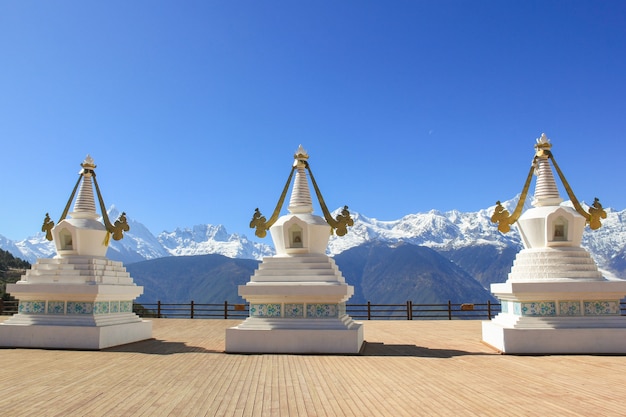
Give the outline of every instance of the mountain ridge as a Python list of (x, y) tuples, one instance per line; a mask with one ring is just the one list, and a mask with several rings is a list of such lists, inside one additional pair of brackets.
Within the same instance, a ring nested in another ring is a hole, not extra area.
[[(431, 210), (427, 212), (409, 214), (397, 220), (383, 221), (353, 211), (354, 225), (344, 237), (330, 236), (327, 254), (335, 256), (351, 248), (373, 241), (396, 243), (402, 242), (432, 248), (468, 270), (484, 285), (505, 280), (511, 264), (490, 267), (476, 262), (478, 258), (499, 256), (505, 254), (502, 263), (507, 263), (522, 246), (517, 228), (513, 227), (508, 234), (501, 234), (490, 220), (495, 205), (475, 212), (447, 211)], [(230, 233), (221, 225), (202, 224), (189, 227), (179, 227), (170, 232), (165, 231), (155, 236), (143, 224), (129, 217), (130, 230), (121, 241), (111, 241), (107, 257), (127, 264), (165, 257), (219, 254), (232, 258), (261, 260), (274, 254), (274, 248), (268, 244), (252, 241), (243, 234)], [(609, 208), (602, 228), (592, 231), (586, 228), (583, 238), (583, 246), (589, 250), (601, 270), (610, 277), (624, 278), (626, 270), (626, 210), (616, 211)], [(21, 241), (12, 241), (0, 236), (0, 247), (16, 256), (33, 263), (39, 258), (53, 257), (55, 253), (54, 244), (46, 240), (42, 232)], [(510, 211), (514, 210), (517, 198), (502, 203)], [(113, 205), (108, 211), (109, 218), (115, 218), (119, 213)]]

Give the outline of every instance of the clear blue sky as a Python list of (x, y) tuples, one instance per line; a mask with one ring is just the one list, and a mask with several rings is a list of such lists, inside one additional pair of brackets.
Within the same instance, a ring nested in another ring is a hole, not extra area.
[(57, 221), (71, 192), (84, 157), (89, 154), (96, 160), (98, 178), (107, 206), (113, 204), (155, 232), (205, 223), (226, 225), (228, 231), (254, 236), (248, 224), (256, 206), (270, 216), (291, 167), (293, 153), (301, 143), (310, 154), (310, 164), (330, 209), (345, 205), (367, 216), (387, 221), (430, 209), (476, 211), (515, 196), (521, 189), (532, 157), (534, 141), (543, 131), (552, 139), (555, 156), (579, 199), (590, 202), (597, 195), (606, 207), (626, 209), (626, 2), (620, 1), (240, 1), (8, 1), (0, 2), (0, 100), (1, 180), (0, 235), (20, 240), (38, 232), (46, 211)]

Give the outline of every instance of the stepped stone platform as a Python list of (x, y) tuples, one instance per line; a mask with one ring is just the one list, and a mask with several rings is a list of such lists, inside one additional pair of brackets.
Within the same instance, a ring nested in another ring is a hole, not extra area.
[(626, 414), (625, 397), (626, 355), (545, 355), (533, 356), (501, 355), (481, 342), (481, 321), (456, 320), (450, 321), (367, 321), (363, 323), (365, 339), (361, 353), (352, 355), (236, 354), (225, 353), (225, 330), (241, 322), (237, 320), (153, 319), (153, 339), (97, 351), (22, 349), (0, 349), (0, 409), (3, 415), (35, 416), (104, 415), (143, 416), (430, 416), (503, 416), (551, 415), (584, 416), (592, 415), (621, 416)]

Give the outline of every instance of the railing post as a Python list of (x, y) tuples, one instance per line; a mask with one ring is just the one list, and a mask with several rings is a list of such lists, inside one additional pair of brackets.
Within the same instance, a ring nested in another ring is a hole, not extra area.
[(193, 319), (194, 317), (194, 302), (195, 301), (191, 300), (190, 307), (190, 318)]
[(161, 302), (162, 301), (158, 300), (157, 305), (157, 318), (161, 318)]
[(224, 303), (224, 319), (228, 319), (228, 303), (226, 300)]
[(371, 320), (371, 303), (369, 300), (367, 303), (367, 319), (370, 320)]
[(407, 320), (411, 320), (411, 302), (407, 300), (406, 305)]
[(448, 316), (449, 320), (452, 320), (452, 307), (451, 300), (449, 300), (448, 303)]
[(490, 321), (492, 317), (491, 308), (491, 301), (489, 300), (487, 302), (488, 314), (488, 318)]

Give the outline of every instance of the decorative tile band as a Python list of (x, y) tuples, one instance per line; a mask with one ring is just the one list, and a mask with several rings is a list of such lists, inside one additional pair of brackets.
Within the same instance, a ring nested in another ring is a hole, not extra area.
[(133, 302), (131, 301), (120, 301), (119, 308), (119, 312), (122, 313), (131, 313), (133, 310)]
[(255, 317), (281, 317), (281, 304), (275, 303), (271, 303), (267, 304), (252, 304), (250, 307), (250, 316)]
[(556, 316), (556, 303), (553, 301), (530, 301), (521, 303), (517, 302), (512, 302), (513, 306), (513, 314), (520, 316), (542, 317), (547, 316)]
[(559, 301), (559, 316), (581, 316), (581, 305), (580, 301)]
[(65, 314), (65, 302), (63, 301), (48, 301), (47, 314), (61, 315)]
[(556, 303), (552, 301), (539, 301), (535, 302), (525, 302), (521, 303), (521, 308), (522, 316), (556, 316)]
[[(562, 300), (560, 301), (528, 301), (524, 302), (502, 301), (501, 307), (503, 313), (508, 313), (519, 316), (544, 317), (554, 317), (593, 316), (620, 315), (620, 300), (589, 300), (585, 301), (577, 300)], [(558, 303), (558, 313), (556, 307)]]
[(337, 318), (339, 310), (338, 304), (308, 304), (306, 307), (307, 318)]
[(18, 312), (24, 314), (45, 314), (45, 310), (46, 302), (44, 301), (19, 301)]
[(94, 303), (94, 311), (93, 309), (94, 314), (98, 315), (103, 314), (108, 314), (109, 312), (109, 302), (101, 301)]
[(303, 318), (305, 309), (304, 308), (304, 304), (285, 304), (284, 307), (284, 313), (286, 318)]
[(619, 301), (609, 300), (611, 301), (603, 300), (595, 300), (591, 301), (584, 301), (584, 314), (587, 316), (610, 315), (621, 315)]
[(346, 314), (346, 310), (345, 303), (335, 304), (315, 303), (311, 304), (301, 303), (269, 303), (265, 304), (250, 304), (250, 317), (271, 318), (284, 318), (295, 319), (310, 318), (317, 319), (336, 318), (342, 315)]
[(346, 305), (345, 301), (344, 303), (342, 303), (338, 304), (338, 316), (342, 316), (346, 314), (347, 314)]
[(88, 302), (79, 302), (67, 301), (67, 314), (94, 314), (94, 303)]
[(53, 301), (38, 300), (36, 301), (19, 301), (18, 312), (21, 314), (44, 314), (53, 315), (76, 314), (94, 314), (99, 315), (103, 314), (124, 313), (132, 313), (133, 301), (99, 301), (95, 302)]

